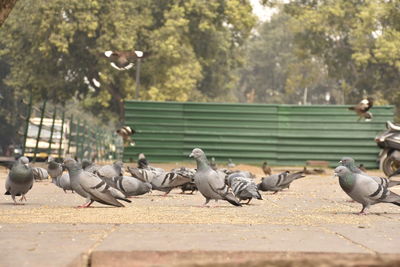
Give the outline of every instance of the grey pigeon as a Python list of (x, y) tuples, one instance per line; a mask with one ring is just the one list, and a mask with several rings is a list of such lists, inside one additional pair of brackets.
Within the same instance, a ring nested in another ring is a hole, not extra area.
[(73, 191), (70, 181), (69, 173), (67, 172), (65, 172), (58, 176), (59, 177), (52, 178), (52, 183), (53, 183), (57, 186), (61, 188), (66, 193), (67, 190)]
[(60, 176), (61, 175), (63, 171), (62, 166), (59, 162), (58, 164), (55, 160), (49, 160), (47, 164), (47, 169), (48, 173), (52, 179), (53, 179)]
[(233, 160), (229, 158), (228, 161), (227, 167), (229, 168), (233, 168), (237, 165), (232, 161)]
[(398, 169), (391, 174), (390, 174), (389, 178), (394, 177), (392, 176), (396, 176), (400, 174), (400, 168)]
[(174, 188), (178, 187), (191, 181), (191, 177), (186, 177), (182, 175), (178, 172), (169, 172), (161, 171), (157, 169), (154, 170), (146, 169), (130, 168), (129, 171), (131, 172), (132, 176), (144, 182), (147, 182), (151, 184), (153, 189), (165, 192), (164, 197)]
[(257, 199), (262, 200), (262, 197), (258, 190), (257, 186), (252, 179), (251, 179), (247, 177), (243, 176), (241, 172), (237, 172), (230, 175), (226, 178), (226, 181), (228, 185), (232, 188), (234, 194), (240, 201), (243, 200), (247, 200), (249, 201), (245, 204), (249, 204), (253, 197)]
[(117, 176), (110, 179), (107, 179), (106, 182), (111, 186), (117, 189), (125, 195), (125, 197), (136, 196), (145, 194), (151, 191), (152, 190), (152, 186), (149, 182), (144, 182), (136, 178), (127, 176)]
[(198, 191), (198, 189), (195, 183), (193, 182), (189, 182), (185, 184), (184, 184), (181, 186), (180, 187), (181, 191), (182, 190), (181, 194), (185, 194), (186, 191), (191, 191), (190, 194), (192, 194), (196, 191)]
[(85, 159), (83, 159), (81, 163), (82, 167), (83, 170), (93, 173), (97, 172), (100, 168), (102, 168), (103, 167), (94, 163), (89, 160)]
[(217, 200), (221, 199), (227, 201), (233, 205), (237, 206), (241, 206), (241, 205), (232, 192), (230, 192), (229, 188), (220, 177), (218, 173), (209, 166), (205, 153), (199, 148), (194, 148), (189, 157), (193, 157), (196, 161), (197, 165), (197, 171), (194, 177), (194, 181), (199, 191), (206, 199), (204, 205), (207, 205), (211, 199)]
[(6, 191), (4, 195), (11, 195), (14, 202), (14, 204), (18, 204), (15, 199), (15, 196), (21, 196), (20, 201), (26, 200), (25, 194), (32, 188), (34, 179), (32, 169), (29, 165), (29, 159), (26, 157), (20, 157), (14, 164), (6, 179), (5, 186)]
[(74, 191), (86, 199), (86, 203), (78, 207), (86, 208), (90, 206), (94, 201), (107, 205), (119, 207), (125, 206), (116, 200), (122, 200), (127, 202), (131, 202), (130, 200), (126, 199), (124, 195), (118, 190), (107, 185), (105, 181), (101, 178), (95, 174), (83, 170), (80, 164), (78, 164), (75, 160), (71, 159), (66, 159), (63, 164), (69, 172), (71, 186)]
[(356, 174), (362, 174), (362, 175), (371, 177), (373, 179), (379, 184), (385, 187), (392, 187), (398, 185), (400, 185), (400, 181), (392, 181), (386, 178), (382, 177), (375, 176), (371, 176), (367, 174), (362, 171), (357, 167), (353, 158), (349, 157), (343, 157), (339, 162), (341, 165), (346, 167), (352, 172)]
[(141, 169), (145, 169), (148, 168), (149, 164), (144, 154), (142, 153), (141, 152), (138, 156), (138, 160), (137, 165), (138, 165), (137, 167)]
[(47, 180), (49, 176), (48, 171), (46, 169), (39, 167), (33, 167), (32, 169), (35, 181)]
[(277, 192), (289, 187), (292, 182), (297, 179), (305, 177), (303, 173), (303, 172), (290, 173), (289, 171), (286, 171), (279, 174), (275, 174), (268, 177), (266, 177), (262, 178), (261, 183), (258, 184), (258, 189), (262, 191), (274, 191), (274, 194), (278, 193)]
[(271, 175), (272, 173), (271, 174), (271, 169), (268, 165), (268, 162), (266, 161), (264, 161), (262, 167), (262, 169), (265, 175)]
[(334, 169), (335, 175), (339, 177), (339, 183), (341, 187), (345, 192), (348, 195), (355, 201), (362, 204), (362, 209), (359, 214), (366, 214), (365, 210), (369, 208), (371, 204), (372, 205), (379, 203), (391, 203), (400, 206), (400, 196), (390, 191), (387, 186), (383, 186), (371, 177), (362, 174), (354, 173), (351, 170), (344, 166), (340, 166)]
[(212, 157), (210, 163), (210, 167), (215, 170), (217, 170), (218, 166), (217, 168), (217, 164), (216, 161), (214, 157)]
[(105, 165), (101, 167), (101, 168), (97, 170), (97, 173), (100, 177), (104, 178), (108, 178), (110, 179), (116, 176), (122, 176), (124, 171), (123, 170), (123, 164), (121, 161), (117, 161), (110, 165)]

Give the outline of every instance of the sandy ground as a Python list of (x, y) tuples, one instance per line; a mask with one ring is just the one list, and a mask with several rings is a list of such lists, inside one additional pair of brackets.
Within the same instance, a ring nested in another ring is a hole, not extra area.
[[(9, 196), (1, 195), (0, 200), (0, 237), (0, 266), (30, 266), (44, 262), (43, 257), (48, 256), (49, 247), (63, 245), (71, 247), (71, 253), (58, 258), (56, 249), (52, 255), (57, 259), (54, 266), (63, 266), (81, 253), (89, 253), (101, 251), (257, 251), (360, 253), (375, 255), (382, 253), (400, 253), (399, 239), (400, 210), (398, 206), (387, 204), (373, 205), (368, 216), (361, 216), (354, 214), (362, 209), (360, 204), (352, 202), (340, 188), (337, 179), (332, 177), (333, 171), (329, 168), (325, 175), (312, 175), (294, 182), (289, 189), (276, 194), (262, 192), (264, 200), (253, 200), (250, 205), (235, 207), (224, 201), (219, 201), (214, 207), (208, 208), (201, 207), (205, 199), (198, 192), (193, 195), (180, 193), (179, 189), (174, 190), (166, 197), (157, 191), (135, 198), (124, 208), (115, 208), (97, 204), (88, 209), (77, 209), (76, 206), (83, 203), (84, 199), (76, 194), (66, 193), (48, 181), (35, 183), (32, 189), (27, 195), (27, 205), (14, 206)], [(247, 170), (256, 174), (258, 182), (263, 175), (259, 167), (239, 164), (236, 169)], [(9, 242), (14, 243), (13, 248), (22, 251), (25, 261), (12, 259), (13, 251), (9, 246)], [(156, 166), (168, 169), (182, 166), (182, 164), (154, 164)], [(4, 184), (6, 169), (0, 169), (0, 184)], [(273, 172), (279, 172), (288, 168), (276, 167)], [(382, 175), (381, 171), (370, 171), (371, 174)], [(400, 186), (392, 190), (400, 195)], [(290, 171), (302, 168), (291, 167)]]

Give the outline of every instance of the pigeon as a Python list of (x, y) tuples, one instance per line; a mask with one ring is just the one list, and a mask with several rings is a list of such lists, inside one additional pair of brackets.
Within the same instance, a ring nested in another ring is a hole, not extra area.
[(149, 164), (144, 154), (142, 153), (141, 152), (138, 156), (137, 168), (138, 167), (140, 169), (144, 169), (148, 168)]
[(189, 182), (185, 184), (184, 184), (181, 186), (180, 187), (181, 191), (182, 190), (181, 194), (185, 194), (186, 191), (191, 191), (190, 194), (192, 194), (196, 191), (198, 191), (198, 189), (195, 183), (193, 182)]
[(196, 160), (197, 166), (197, 170), (194, 176), (194, 181), (200, 193), (204, 196), (206, 200), (204, 206), (208, 204), (211, 199), (217, 200), (221, 199), (227, 201), (233, 205), (238, 206), (242, 206), (229, 189), (229, 188), (220, 177), (218, 173), (209, 166), (205, 153), (199, 148), (194, 148), (189, 156), (192, 157)]
[(52, 178), (52, 184), (53, 182), (56, 186), (61, 188), (66, 194), (67, 192), (65, 191), (69, 190), (73, 192), (72, 193), (74, 192), (71, 185), (70, 180), (69, 173), (67, 172), (65, 172), (58, 176), (59, 177)]
[(32, 188), (34, 179), (32, 168), (29, 165), (29, 159), (23, 156), (18, 159), (14, 164), (6, 179), (5, 186), (6, 191), (4, 195), (11, 195), (15, 205), (19, 203), (15, 200), (15, 196), (21, 196), (20, 201), (26, 200), (25, 194)]
[(152, 190), (152, 186), (149, 182), (144, 182), (136, 178), (128, 176), (117, 176), (106, 180), (107, 184), (117, 189), (121, 192), (127, 197), (142, 195), (147, 193), (151, 191)]
[(363, 118), (367, 121), (371, 120), (373, 116), (371, 112), (369, 112), (369, 109), (374, 106), (373, 105), (374, 99), (371, 97), (369, 97), (362, 100), (357, 105), (347, 108), (350, 110), (354, 110), (359, 117), (358, 121), (362, 118)]
[(389, 178), (394, 177), (392, 176), (396, 176), (400, 174), (400, 168), (398, 169), (391, 174), (390, 173)]
[(62, 174), (63, 170), (63, 169), (60, 163), (59, 163), (54, 160), (51, 160), (47, 162), (47, 169), (49, 176), (53, 179), (60, 176)]
[(245, 177), (240, 173), (242, 172), (238, 172), (230, 175), (226, 178), (226, 182), (232, 189), (234, 194), (240, 201), (243, 200), (247, 200), (249, 201), (245, 204), (249, 204), (253, 197), (257, 199), (262, 200), (262, 197), (259, 192), (257, 186), (252, 179)]
[(364, 166), (364, 164), (359, 164), (359, 167), (358, 167), (362, 172), (366, 172), (367, 170)]
[(128, 126), (124, 126), (116, 130), (116, 133), (122, 137), (124, 144), (124, 146), (134, 146), (135, 144), (136, 143), (132, 140), (132, 136), (135, 132), (135, 130)]
[(215, 158), (216, 157), (212, 157), (210, 162), (210, 166), (213, 170), (217, 170), (218, 167), (217, 166)]
[(107, 205), (118, 207), (124, 207), (124, 205), (117, 200), (122, 200), (130, 203), (131, 201), (124, 196), (121, 192), (116, 189), (111, 187), (101, 178), (95, 174), (83, 170), (81, 166), (75, 160), (71, 159), (66, 159), (63, 164), (69, 172), (71, 186), (74, 191), (86, 199), (86, 203), (78, 207), (82, 208), (86, 208), (90, 206), (94, 201)]
[(379, 203), (391, 203), (400, 206), (400, 196), (390, 191), (387, 186), (383, 186), (376, 181), (371, 177), (361, 174), (352, 172), (351, 170), (344, 166), (340, 166), (334, 169), (334, 175), (339, 177), (339, 182), (340, 186), (343, 190), (348, 195), (355, 201), (362, 204), (362, 209), (359, 214), (366, 214), (366, 210), (372, 205)]
[(85, 159), (83, 159), (81, 163), (82, 169), (89, 172), (94, 173), (98, 171), (102, 166), (94, 164), (94, 163), (89, 160)]
[(307, 169), (307, 168), (305, 165), (303, 168), (303, 173), (307, 175), (310, 175), (321, 174), (325, 173), (325, 170), (321, 168), (315, 168), (312, 170)]
[(117, 161), (110, 165), (105, 165), (98, 169), (96, 172), (100, 177), (110, 179), (116, 176), (122, 176), (124, 171), (123, 170), (123, 164), (121, 161)]
[(271, 175), (271, 169), (268, 165), (267, 161), (264, 161), (263, 166), (262, 164), (262, 169), (265, 175)]
[(385, 187), (389, 187), (388, 188), (398, 185), (400, 185), (400, 181), (392, 181), (386, 178), (375, 176), (371, 176), (367, 174), (362, 171), (357, 167), (356, 166), (354, 159), (350, 157), (343, 157), (339, 162), (341, 165), (346, 167), (352, 172), (356, 174), (361, 174), (365, 176), (371, 177), (373, 179), (379, 184)]
[(227, 167), (229, 168), (233, 168), (237, 165), (232, 161), (233, 160), (229, 158), (228, 161)]
[(261, 182), (257, 185), (259, 190), (264, 191), (274, 191), (274, 194), (278, 193), (277, 192), (289, 187), (292, 182), (297, 179), (305, 177), (303, 172), (302, 171), (294, 173), (290, 173), (289, 171), (286, 171), (279, 174), (275, 174), (268, 177), (266, 177), (262, 178)]
[(48, 171), (46, 169), (39, 167), (33, 167), (32, 169), (35, 181), (47, 180), (49, 176)]
[(174, 188), (178, 187), (191, 181), (192, 179), (189, 177), (181, 175), (180, 171), (172, 172), (168, 172), (157, 170), (158, 169), (153, 170), (147, 169), (129, 168), (130, 173), (131, 172), (132, 176), (144, 182), (147, 182), (151, 184), (153, 189), (160, 191), (165, 192), (164, 196), (168, 195), (170, 191)]
[(141, 51), (105, 51), (104, 54), (109, 60), (111, 66), (118, 70), (127, 70), (133, 67), (134, 65), (132, 62), (137, 60), (137, 58), (142, 58), (146, 57), (150, 54), (149, 53), (145, 53)]

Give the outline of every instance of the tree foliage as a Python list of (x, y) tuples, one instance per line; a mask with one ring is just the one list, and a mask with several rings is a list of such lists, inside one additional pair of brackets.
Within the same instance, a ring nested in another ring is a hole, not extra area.
[(171, 0), (161, 1), (155, 0), (121, 1), (90, 0), (86, 1), (74, 0), (62, 1), (27, 0), (18, 2), (14, 11), (0, 30), (0, 54), (10, 68), (10, 72), (4, 81), (7, 85), (19, 91), (33, 90), (36, 101), (44, 98), (63, 103), (72, 98), (81, 99), (84, 106), (97, 113), (111, 114), (113, 111), (123, 118), (123, 100), (133, 98), (135, 85), (135, 69), (127, 71), (118, 71), (110, 67), (106, 59), (102, 58), (102, 53), (107, 50), (143, 50), (152, 54), (141, 62), (141, 100), (174, 100), (179, 101), (216, 99), (220, 97), (228, 97), (237, 79), (234, 72), (243, 62), (243, 43), (248, 38), (255, 21), (249, 2), (244, 0), (236, 0), (198, 1), (194, 0), (178, 1)]
[[(396, 1), (370, 0), (346, 0), (330, 1), (294, 0), (283, 5), (283, 12), (291, 17), (295, 22), (292, 27), (294, 35), (294, 45), (304, 52), (309, 54), (321, 61), (326, 67), (329, 78), (334, 80), (339, 87), (344, 93), (346, 103), (353, 103), (358, 100), (364, 95), (376, 95), (379, 102), (383, 103), (388, 102), (399, 105), (400, 101), (400, 93), (398, 86), (400, 79), (400, 3)], [(262, 1), (269, 5), (280, 4), (280, 1)]]

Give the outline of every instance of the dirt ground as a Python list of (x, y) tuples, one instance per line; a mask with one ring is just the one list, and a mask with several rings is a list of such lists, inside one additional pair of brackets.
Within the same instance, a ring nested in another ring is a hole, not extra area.
[[(166, 198), (158, 191), (131, 199), (133, 203), (128, 203), (125, 208), (115, 208), (97, 204), (88, 209), (77, 209), (76, 206), (83, 203), (84, 199), (76, 194), (64, 192), (48, 181), (36, 182), (27, 196), (28, 201), (26, 205), (14, 206), (9, 196), (1, 195), (0, 200), (0, 237), (0, 260), (1, 266), (15, 266), (11, 256), (13, 252), (8, 244), (18, 241), (12, 248), (21, 250), (27, 261), (17, 261), (18, 266), (33, 266), (44, 261), (43, 257), (48, 256), (49, 246), (71, 246), (70, 254), (58, 258), (54, 254), (56, 266), (63, 266), (82, 253), (92, 255), (104, 255), (99, 252), (117, 251), (261, 251), (340, 253), (362, 253), (373, 255), (384, 253), (400, 254), (399, 239), (400, 208), (394, 205), (384, 204), (372, 206), (370, 215), (364, 216), (354, 215), (361, 210), (361, 205), (350, 201), (338, 184), (337, 178), (333, 178), (333, 169), (327, 169), (324, 175), (310, 175), (293, 183), (289, 189), (276, 194), (262, 192), (263, 200), (253, 200), (250, 205), (235, 207), (224, 201), (219, 201), (214, 207), (208, 208), (201, 207), (205, 200), (198, 191), (194, 194), (181, 194), (180, 189), (175, 189)], [(261, 167), (246, 165), (237, 165), (234, 169), (247, 170), (257, 175), (257, 183), (263, 175)], [(193, 167), (192, 164), (173, 163), (153, 165), (167, 169), (183, 166)], [(301, 167), (272, 167), (274, 173), (288, 169), (292, 171), (301, 169)], [(6, 169), (0, 169), (0, 185), (4, 183), (7, 173)], [(371, 174), (382, 175), (381, 171), (373, 170)], [(400, 186), (392, 190), (400, 195)], [(66, 235), (59, 237), (60, 231)]]

